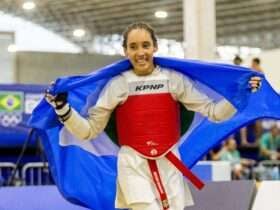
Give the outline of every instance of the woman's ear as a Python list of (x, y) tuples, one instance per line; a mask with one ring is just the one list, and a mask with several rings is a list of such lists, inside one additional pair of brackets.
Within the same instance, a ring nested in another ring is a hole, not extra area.
[(154, 53), (157, 52), (158, 48), (159, 47), (155, 46), (153, 51)]

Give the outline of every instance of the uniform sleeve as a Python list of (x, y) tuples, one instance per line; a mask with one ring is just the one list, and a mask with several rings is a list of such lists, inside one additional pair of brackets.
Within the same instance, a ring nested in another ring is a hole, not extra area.
[(195, 88), (192, 80), (186, 77), (179, 73), (175, 72), (171, 72), (170, 81), (170, 87), (172, 94), (175, 98), (179, 101), (189, 110), (201, 113), (204, 116), (208, 117), (212, 121), (217, 122), (225, 120), (231, 117), (235, 114), (236, 110), (226, 99), (223, 99), (218, 102), (215, 102), (206, 95)]
[(72, 109), (72, 113), (70, 117), (64, 124), (69, 131), (77, 138), (83, 140), (89, 140), (96, 137), (103, 131), (107, 124), (109, 120), (111, 114), (118, 104), (123, 103), (127, 99), (128, 93), (128, 89), (127, 84), (123, 76), (119, 76), (108, 83), (102, 91), (97, 102), (95, 106), (90, 108), (88, 112), (88, 117), (86, 118), (82, 117), (76, 110)]

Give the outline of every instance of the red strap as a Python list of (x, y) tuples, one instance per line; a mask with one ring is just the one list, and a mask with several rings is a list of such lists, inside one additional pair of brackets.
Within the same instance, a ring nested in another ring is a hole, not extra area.
[(171, 151), (167, 153), (166, 158), (180, 171), (181, 171), (184, 176), (190, 180), (190, 182), (200, 190), (204, 187), (204, 183), (182, 163), (183, 162), (179, 159), (178, 159)]
[(148, 164), (150, 168), (151, 173), (158, 192), (160, 196), (161, 201), (163, 209), (164, 210), (168, 210), (169, 208), (169, 204), (166, 192), (165, 191), (163, 184), (162, 184), (160, 176), (156, 162), (156, 160), (154, 160), (148, 159)]

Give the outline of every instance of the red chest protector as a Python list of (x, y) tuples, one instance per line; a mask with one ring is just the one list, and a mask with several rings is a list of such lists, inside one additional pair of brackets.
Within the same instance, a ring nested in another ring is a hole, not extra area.
[(120, 145), (126, 145), (134, 149), (142, 156), (148, 159), (148, 164), (155, 184), (161, 200), (163, 209), (168, 210), (169, 206), (167, 195), (161, 181), (156, 161), (156, 158), (164, 156), (196, 186), (201, 189), (204, 185), (172, 152), (171, 150), (178, 141), (180, 137), (180, 120), (179, 105), (172, 97), (168, 90), (168, 81), (151, 80), (153, 81), (137, 82), (133, 82), (129, 84), (129, 95), (126, 101), (121, 105), (119, 105), (116, 109), (117, 132)]
[(130, 146), (146, 158), (155, 158), (163, 155), (172, 149), (172, 146), (177, 143), (180, 137), (180, 126), (179, 105), (172, 97), (170, 93), (156, 93), (154, 94), (130, 95), (124, 104), (117, 107), (116, 114), (118, 136), (120, 144)]

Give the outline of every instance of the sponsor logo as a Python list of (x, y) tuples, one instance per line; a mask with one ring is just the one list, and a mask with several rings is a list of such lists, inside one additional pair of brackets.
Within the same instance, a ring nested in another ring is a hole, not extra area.
[(152, 156), (156, 156), (158, 153), (157, 149), (151, 149), (150, 154)]
[(159, 144), (158, 143), (151, 140), (152, 141), (148, 141), (145, 143), (149, 146), (158, 146)]
[(168, 92), (168, 81), (163, 79), (164, 80), (159, 80), (143, 81), (139, 81), (129, 82), (129, 94), (132, 95), (138, 95), (149, 94), (164, 93)]
[(10, 91), (0, 91), (0, 125), (5, 127), (14, 126), (18, 125), (22, 121), (23, 103), (23, 92), (15, 91), (14, 92)]
[(0, 95), (0, 112), (15, 112), (22, 111), (22, 102), (23, 96), (22, 92), (2, 92), (1, 90)]
[(135, 91), (139, 91), (150, 90), (156, 90), (160, 89), (164, 87), (164, 84), (149, 84), (145, 85), (139, 85), (135, 87)]
[(43, 98), (44, 96), (45, 95), (40, 93), (36, 94), (34, 93), (30, 94), (32, 93), (29, 93), (25, 94), (25, 105), (24, 107), (25, 111), (24, 109), (25, 114), (31, 114), (34, 109), (39, 103)]
[(22, 120), (22, 115), (20, 114), (1, 114), (0, 117), (0, 125), (4, 127), (14, 127), (18, 125), (18, 124), (22, 122), (23, 118)]

